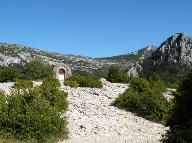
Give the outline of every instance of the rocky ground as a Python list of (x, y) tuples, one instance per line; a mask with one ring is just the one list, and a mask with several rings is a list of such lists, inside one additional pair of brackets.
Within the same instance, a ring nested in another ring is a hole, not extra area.
[(68, 110), (64, 116), (67, 116), (69, 124), (69, 139), (66, 141), (62, 141), (58, 143), (157, 143), (161, 139), (161, 135), (165, 133), (168, 128), (167, 128), (160, 124), (154, 123), (143, 118), (134, 115), (133, 113), (122, 110), (112, 105), (115, 99), (119, 94), (124, 92), (128, 87), (128, 85), (124, 84), (110, 83), (105, 81), (105, 85), (102, 89), (88, 88), (76, 88), (76, 89), (68, 87), (61, 87), (64, 91), (68, 92), (68, 96), (69, 106)]
[[(69, 138), (68, 140), (57, 142), (60, 143), (156, 143), (160, 142), (161, 136), (169, 129), (164, 126), (160, 124), (154, 123), (143, 118), (134, 115), (133, 113), (122, 110), (112, 105), (112, 104), (117, 96), (125, 91), (128, 87), (128, 85), (124, 84), (110, 83), (106, 81), (103, 81), (104, 85), (103, 89), (89, 88), (72, 88), (64, 86), (63, 85), (61, 89), (68, 92), (68, 100), (69, 104), (68, 111), (62, 116), (66, 116), (68, 118)], [(13, 83), (0, 83), (0, 90), (3, 90), (9, 93)], [(38, 85), (42, 83), (39, 82), (34, 84)]]
[[(14, 82), (7, 82), (5, 83), (0, 83), (0, 91), (4, 91), (6, 94), (10, 94), (10, 93), (12, 89), (13, 84), (14, 86)], [(43, 83), (39, 81), (32, 82), (34, 83), (34, 86), (40, 85)]]

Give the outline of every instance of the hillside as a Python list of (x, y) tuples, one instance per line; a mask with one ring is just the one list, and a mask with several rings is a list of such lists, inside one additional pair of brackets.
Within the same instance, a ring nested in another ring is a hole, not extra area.
[(0, 66), (6, 66), (14, 64), (23, 64), (35, 58), (42, 59), (42, 60), (53, 64), (62, 63), (68, 64), (72, 69), (73, 70), (86, 70), (91, 71), (95, 69), (98, 69), (102, 67), (106, 64), (111, 64), (109, 63), (104, 63), (98, 60), (92, 59), (94, 58), (80, 56), (68, 55), (66, 55), (58, 53), (50, 52), (42, 50), (29, 47), (21, 45), (5, 43), (0, 43)]
[[(82, 71), (82, 70), (95, 73), (102, 76), (106, 75), (108, 68), (113, 64), (117, 64), (121, 69), (126, 71), (130, 75), (136, 76), (140, 75), (145, 77), (149, 76), (155, 72), (156, 73), (163, 77), (168, 78), (168, 81), (173, 81), (173, 77), (180, 77), (185, 71), (187, 69), (191, 66), (192, 62), (192, 38), (183, 33), (176, 33), (168, 38), (158, 47), (151, 45), (141, 49), (137, 51), (126, 54), (109, 57), (95, 58), (88, 57), (82, 56), (69, 55), (51, 52), (41, 50), (21, 45), (5, 43), (0, 43), (0, 66), (6, 66), (16, 64), (23, 64), (35, 58), (39, 58), (46, 62), (53, 64), (63, 63), (69, 65), (73, 71)], [(171, 71), (174, 74), (170, 74)]]
[(172, 82), (179, 78), (184, 74), (186, 70), (190, 68), (192, 64), (192, 38), (183, 33), (176, 33), (170, 37), (160, 45), (154, 53), (152, 53), (151, 57), (148, 58), (144, 60), (143, 61), (143, 62), (139, 64), (142, 66), (142, 70), (137, 72), (140, 72), (140, 76), (141, 75), (145, 77), (149, 77), (151, 74), (156, 73), (160, 75), (165, 81)]
[(50, 52), (21, 45), (16, 44), (4, 43), (0, 43), (0, 66), (6, 66), (16, 64), (23, 64), (35, 58), (41, 59), (52, 64), (64, 63), (70, 66), (73, 71), (82, 70), (80, 71), (84, 70), (90, 72), (94, 72), (98, 74), (105, 74), (108, 68), (113, 64), (117, 64), (124, 69), (128, 68), (130, 66), (136, 62), (139, 61), (143, 60), (143, 58), (148, 57), (155, 48), (154, 46), (149, 46), (140, 50), (139, 51), (128, 54), (117, 56), (112, 57), (96, 58), (95, 59), (90, 57), (80, 56), (62, 54), (58, 53)]

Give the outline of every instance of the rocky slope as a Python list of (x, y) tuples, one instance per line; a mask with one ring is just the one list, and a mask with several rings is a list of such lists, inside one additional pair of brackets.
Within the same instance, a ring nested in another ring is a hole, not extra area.
[(97, 58), (98, 59), (104, 61), (123, 62), (121, 63), (125, 62), (124, 63), (128, 62), (133, 63), (142, 61), (142, 60), (147, 58), (151, 56), (153, 52), (157, 50), (157, 47), (153, 45), (150, 45), (137, 51), (122, 55), (109, 57)]
[(35, 58), (41, 59), (46, 62), (48, 62), (52, 64), (63, 63), (69, 65), (72, 69), (73, 71), (78, 70), (83, 70), (91, 72), (94, 72), (98, 74), (104, 74), (110, 66), (110, 65), (114, 64), (118, 64), (122, 69), (126, 69), (133, 65), (134, 63), (142, 60), (145, 58), (150, 56), (151, 54), (156, 48), (155, 46), (149, 46), (138, 51), (123, 55), (111, 57), (100, 58), (96, 58), (86, 57), (82, 56), (68, 55), (57, 53), (50, 52), (21, 45), (5, 43), (0, 43), (0, 66), (6, 66), (16, 64), (23, 64)]
[(101, 142), (110, 143), (123, 143), (127, 142), (136, 143), (158, 143), (161, 138), (161, 135), (165, 133), (168, 128), (167, 128), (160, 124), (154, 123), (143, 118), (134, 115), (133, 113), (122, 110), (112, 105), (112, 104), (117, 96), (125, 91), (128, 87), (128, 85), (124, 84), (111, 83), (104, 80), (104, 86), (102, 89), (86, 88), (78, 88), (76, 89), (68, 87), (61, 88), (68, 93), (69, 108), (67, 112), (64, 116), (67, 116), (69, 124), (69, 139), (66, 141), (61, 141), (58, 143), (83, 143), (87, 142), (92, 143), (97, 143)]
[(104, 63), (98, 60), (92, 59), (94, 58), (79, 56), (69, 55), (65, 55), (63, 54), (50, 52), (21, 45), (5, 43), (0, 43), (0, 66), (6, 66), (14, 64), (23, 64), (35, 58), (41, 59), (46, 62), (48, 62), (52, 64), (63, 63), (68, 64), (72, 69), (73, 70), (86, 70), (91, 71), (95, 69), (98, 69), (108, 64), (114, 64), (112, 63)]
[(189, 70), (192, 65), (192, 38), (183, 33), (176, 33), (161, 44), (159, 48), (154, 52), (152, 53), (151, 57), (149, 57), (141, 62), (139, 64), (141, 68), (138, 68), (137, 72), (141, 75), (145, 77), (148, 77), (154, 73), (158, 74), (161, 78), (162, 79), (169, 84), (174, 82), (179, 79)]
[(156, 62), (161, 62), (178, 63), (182, 64), (191, 65), (192, 63), (192, 38), (188, 36), (184, 33), (177, 33), (167, 39), (166, 41), (162, 43), (158, 49), (152, 54), (151, 59), (152, 59)]

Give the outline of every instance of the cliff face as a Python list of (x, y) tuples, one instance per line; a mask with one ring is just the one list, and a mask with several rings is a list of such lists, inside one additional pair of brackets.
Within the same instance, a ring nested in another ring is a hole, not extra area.
[(137, 70), (141, 76), (145, 77), (149, 77), (151, 75), (155, 73), (159, 75), (163, 80), (167, 82), (172, 83), (182, 77), (191, 66), (192, 64), (192, 38), (183, 33), (177, 33), (170, 37), (159, 46), (156, 51), (152, 53), (151, 57), (148, 58), (144, 60), (140, 63), (141, 66), (140, 71)]
[(176, 33), (176, 34), (170, 37), (164, 42), (163, 42), (157, 50), (153, 53), (151, 57), (154, 61), (163, 62), (175, 63), (182, 64), (191, 65), (192, 61), (192, 38), (187, 36), (183, 33)]

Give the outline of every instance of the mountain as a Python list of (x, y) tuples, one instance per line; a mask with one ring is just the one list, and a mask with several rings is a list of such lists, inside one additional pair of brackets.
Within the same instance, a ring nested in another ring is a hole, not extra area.
[(191, 67), (192, 63), (192, 38), (188, 36), (184, 33), (176, 33), (163, 42), (155, 52), (153, 52), (151, 56), (144, 60), (140, 64), (142, 68), (139, 72), (141, 73), (139, 74), (145, 77), (148, 77), (154, 73), (159, 74), (162, 78), (163, 79), (169, 82), (173, 82), (174, 80), (179, 78)]
[(139, 63), (143, 61), (145, 59), (149, 58), (152, 54), (154, 52), (157, 50), (157, 47), (153, 45), (150, 45), (137, 51), (122, 55), (109, 57), (99, 58), (97, 58), (101, 61), (106, 62), (104, 63), (112, 62), (119, 66), (120, 68), (121, 69), (127, 72), (128, 75), (137, 76), (138, 76), (138, 70), (136, 69), (140, 68), (140, 64)]
[(73, 71), (79, 71), (77, 70), (84, 71), (93, 72), (97, 74), (102, 74), (102, 75), (106, 74), (106, 73), (108, 69), (112, 64), (116, 64), (120, 66), (123, 70), (129, 67), (136, 62), (140, 61), (147, 57), (151, 55), (151, 53), (157, 48), (154, 46), (149, 46), (140, 50), (136, 52), (131, 52), (133, 53), (118, 56), (110, 57), (98, 58), (94, 58), (82, 56), (69, 55), (51, 52), (46, 51), (25, 46), (16, 44), (4, 43), (0, 43), (0, 66), (5, 66), (19, 64), (24, 64), (29, 61), (36, 58), (52, 64), (61, 64), (63, 63), (69, 65)]
[(37, 58), (49, 63), (53, 64), (61, 64), (63, 63), (69, 65), (73, 71), (84, 71), (93, 72), (99, 75), (105, 76), (110, 66), (114, 64), (118, 65), (121, 69), (125, 71), (130, 75), (137, 76), (139, 75), (147, 78), (154, 73), (158, 74), (166, 80), (171, 81), (175, 78), (179, 77), (191, 66), (192, 62), (192, 38), (183, 33), (176, 33), (170, 37), (165, 40), (159, 47), (152, 45), (148, 46), (137, 51), (121, 55), (109, 57), (95, 58), (88, 57), (82, 56), (69, 55), (51, 52), (46, 51), (25, 46), (16, 44), (4, 43), (0, 43), (0, 66), (6, 66), (16, 64), (24, 64), (32, 59)]
[(162, 43), (158, 49), (153, 53), (151, 57), (154, 61), (167, 62), (174, 63), (178, 63), (182, 64), (191, 65), (192, 61), (192, 38), (187, 36), (185, 33), (177, 33), (167, 39), (166, 41)]
[(139, 62), (151, 56), (154, 51), (156, 51), (157, 47), (153, 45), (149, 45), (151, 46), (148, 46), (137, 51), (121, 55), (109, 57), (97, 58), (99, 60), (105, 62), (111, 62), (116, 63), (123, 66), (129, 66), (137, 62)]
[(58, 53), (50, 52), (38, 49), (33, 48), (26, 46), (16, 44), (4, 43), (0, 43), (0, 66), (6, 66), (14, 64), (23, 64), (33, 59), (37, 58), (49, 63), (54, 64), (59, 64), (63, 63), (67, 64), (71, 67), (73, 71), (78, 70), (85, 70), (90, 71), (101, 68), (109, 64), (114, 64), (112, 63), (104, 63), (98, 60), (96, 60), (90, 57), (77, 56), (71, 55), (66, 55)]

